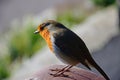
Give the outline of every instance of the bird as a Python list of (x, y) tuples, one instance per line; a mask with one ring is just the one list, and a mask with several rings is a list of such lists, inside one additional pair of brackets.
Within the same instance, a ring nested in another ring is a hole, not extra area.
[(37, 29), (34, 33), (36, 34), (40, 34), (46, 42), (51, 52), (55, 54), (57, 58), (61, 60), (64, 63), (68, 65), (66, 66), (60, 70), (57, 70), (59, 71), (55, 74), (53, 74), (51, 75), (58, 76), (63, 75), (64, 72), (67, 71), (74, 66), (75, 66), (80, 63), (86, 67), (87, 67), (90, 71), (92, 66), (93, 67), (107, 80), (110, 80), (106, 73), (103, 71), (101, 67), (99, 67), (99, 66), (92, 57), (86, 45), (82, 39), (76, 34), (71, 30), (66, 27), (62, 24), (61, 23), (54, 20), (47, 20), (45, 21), (39, 25)]

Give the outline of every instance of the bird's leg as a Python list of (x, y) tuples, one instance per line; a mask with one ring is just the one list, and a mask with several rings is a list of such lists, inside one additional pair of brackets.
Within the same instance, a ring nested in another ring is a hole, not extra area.
[(71, 67), (74, 67), (71, 65), (69, 65), (65, 67), (56, 73), (54, 74), (50, 74), (53, 75), (54, 77), (61, 76), (67, 76), (69, 75), (65, 75), (64, 72), (68, 71)]

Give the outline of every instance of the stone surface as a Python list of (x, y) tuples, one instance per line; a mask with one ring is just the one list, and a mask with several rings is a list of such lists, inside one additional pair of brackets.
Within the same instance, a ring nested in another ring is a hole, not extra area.
[(89, 71), (79, 68), (74, 67), (70, 69), (70, 71), (64, 73), (65, 75), (69, 75), (67, 76), (66, 76), (62, 77), (64, 76), (60, 77), (55, 77), (49, 74), (53, 73), (52, 74), (56, 73), (56, 71), (52, 71), (49, 69), (61, 69), (66, 65), (52, 65), (52, 66), (44, 68), (41, 70), (37, 72), (28, 78), (24, 80), (106, 80), (101, 76), (96, 74), (90, 71)]

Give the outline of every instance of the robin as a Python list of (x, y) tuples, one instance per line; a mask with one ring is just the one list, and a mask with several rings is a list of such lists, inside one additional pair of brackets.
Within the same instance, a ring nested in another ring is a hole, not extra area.
[(110, 80), (109, 78), (103, 70), (99, 67), (90, 54), (89, 50), (88, 49), (82, 39), (79, 37), (73, 32), (62, 24), (53, 20), (49, 20), (39, 25), (37, 29), (34, 33), (36, 34), (39, 33), (45, 40), (48, 45), (48, 46), (53, 53), (55, 53), (56, 56), (63, 62), (69, 65), (63, 68), (64, 69), (58, 70), (59, 71), (55, 74), (51, 74), (54, 76), (58, 76), (63, 75), (64, 72), (67, 71), (74, 66), (75, 66), (80, 63), (82, 64), (90, 70), (91, 70), (90, 66), (94, 67), (97, 70), (103, 75), (106, 80)]

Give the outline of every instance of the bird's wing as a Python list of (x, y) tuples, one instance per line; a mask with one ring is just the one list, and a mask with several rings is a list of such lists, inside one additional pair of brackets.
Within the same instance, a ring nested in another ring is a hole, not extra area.
[(60, 37), (56, 37), (55, 44), (65, 55), (80, 61), (81, 63), (90, 69), (88, 65), (87, 66), (87, 62), (86, 64), (85, 61), (89, 55), (91, 58), (91, 56), (84, 42), (73, 32), (69, 30), (65, 31), (64, 34), (58, 36)]

